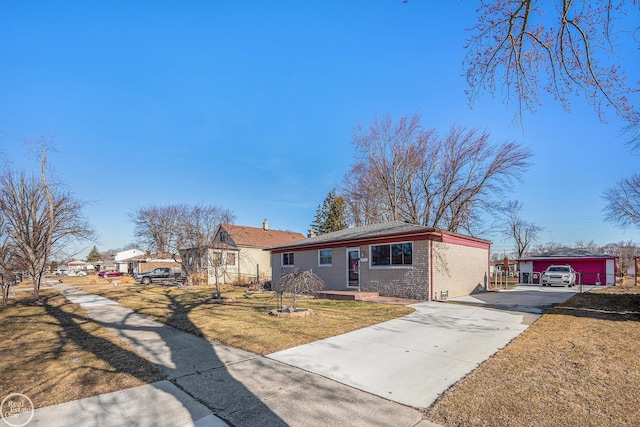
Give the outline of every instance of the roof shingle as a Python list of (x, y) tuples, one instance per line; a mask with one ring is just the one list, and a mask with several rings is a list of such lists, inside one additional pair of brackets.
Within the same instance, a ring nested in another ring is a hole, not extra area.
[(288, 231), (274, 230), (229, 224), (221, 224), (219, 232), (224, 231), (233, 243), (237, 246), (244, 246), (265, 248), (289, 243), (305, 239), (304, 235), (300, 233)]

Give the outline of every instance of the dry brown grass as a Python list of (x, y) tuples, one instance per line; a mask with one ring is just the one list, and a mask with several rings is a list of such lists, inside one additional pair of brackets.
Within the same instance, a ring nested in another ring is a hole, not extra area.
[(174, 287), (146, 286), (134, 285), (117, 287), (101, 286), (84, 286), (85, 291), (99, 294), (143, 314), (182, 330), (231, 346), (260, 354), (266, 354), (340, 334), (402, 316), (414, 312), (413, 308), (403, 306), (378, 304), (364, 302), (299, 299), (297, 303), (298, 308), (311, 308), (317, 315), (304, 318), (277, 318), (267, 314), (277, 306), (272, 294), (248, 294), (242, 289), (225, 288), (223, 296), (235, 298), (235, 302), (226, 304), (207, 304), (203, 302), (212, 295), (213, 287), (209, 286), (195, 287), (191, 290), (184, 290)]
[(577, 295), (544, 315), (521, 335), (444, 394), (427, 413), (427, 418), (448, 426), (640, 426), (640, 291), (640, 287), (615, 287)]
[(77, 305), (71, 304), (53, 289), (43, 289), (41, 293), (43, 304), (33, 305), (31, 292), (19, 290), (6, 309), (0, 311), (0, 397), (17, 391), (30, 397), (36, 407), (41, 407), (114, 391), (164, 379), (165, 375), (154, 365), (134, 354), (128, 346), (120, 341), (109, 331), (86, 317), (86, 312)]

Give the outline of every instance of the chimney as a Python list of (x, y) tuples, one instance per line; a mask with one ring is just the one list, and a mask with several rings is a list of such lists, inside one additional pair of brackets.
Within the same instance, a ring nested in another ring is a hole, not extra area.
[(312, 230), (308, 230), (307, 238), (308, 236), (308, 238), (315, 237), (318, 235)]
[(264, 219), (263, 224), (263, 229), (266, 231), (268, 231), (269, 227), (268, 220), (266, 219)]

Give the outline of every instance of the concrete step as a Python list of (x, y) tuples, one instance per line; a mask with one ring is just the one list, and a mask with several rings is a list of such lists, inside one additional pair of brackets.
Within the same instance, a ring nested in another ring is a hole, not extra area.
[(365, 300), (372, 298), (379, 297), (379, 292), (372, 292), (350, 291), (332, 291), (327, 290), (316, 293), (317, 298), (327, 299), (334, 300), (354, 300), (358, 301)]

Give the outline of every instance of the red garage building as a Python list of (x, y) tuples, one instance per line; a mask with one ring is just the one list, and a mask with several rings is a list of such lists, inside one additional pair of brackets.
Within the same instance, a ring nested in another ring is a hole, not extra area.
[(540, 274), (546, 270), (550, 265), (570, 265), (578, 273), (580, 278), (576, 280), (586, 285), (614, 285), (617, 260), (616, 256), (605, 254), (598, 254), (583, 250), (567, 248), (561, 248), (556, 250), (532, 256), (522, 258), (517, 260), (520, 274), (520, 279), (522, 283), (539, 283)]

